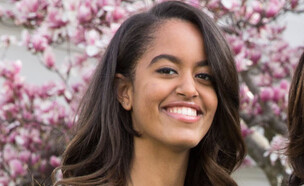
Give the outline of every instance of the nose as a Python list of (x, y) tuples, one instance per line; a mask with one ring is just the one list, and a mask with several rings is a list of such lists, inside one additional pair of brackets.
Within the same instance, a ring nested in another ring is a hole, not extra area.
[(177, 88), (176, 87), (176, 91), (177, 95), (184, 96), (182, 97), (189, 98), (193, 98), (198, 96), (199, 95), (197, 90), (196, 87), (194, 77), (193, 79), (192, 75), (184, 75), (181, 79)]

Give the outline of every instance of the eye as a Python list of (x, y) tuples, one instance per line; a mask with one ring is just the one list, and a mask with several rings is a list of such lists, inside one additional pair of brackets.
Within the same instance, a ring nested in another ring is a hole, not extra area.
[(165, 74), (170, 75), (177, 74), (177, 70), (176, 72), (175, 70), (171, 68), (166, 67), (164, 68), (159, 69), (155, 72), (157, 72), (161, 74)]
[(211, 75), (204, 73), (199, 73), (201, 74), (197, 74), (195, 77), (205, 81), (213, 82), (213, 77)]

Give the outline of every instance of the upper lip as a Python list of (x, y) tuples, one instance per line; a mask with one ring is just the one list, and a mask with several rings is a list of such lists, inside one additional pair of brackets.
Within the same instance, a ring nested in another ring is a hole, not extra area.
[(188, 107), (196, 110), (198, 114), (201, 114), (202, 112), (202, 108), (201, 110), (200, 106), (193, 102), (175, 101), (177, 102), (172, 102), (165, 105), (163, 108), (165, 108), (165, 109), (169, 107)]

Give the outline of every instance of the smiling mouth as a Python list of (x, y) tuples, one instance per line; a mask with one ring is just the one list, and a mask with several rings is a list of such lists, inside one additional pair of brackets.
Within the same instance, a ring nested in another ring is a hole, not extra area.
[(188, 116), (195, 116), (193, 117), (200, 115), (198, 114), (202, 114), (200, 112), (195, 109), (188, 107), (170, 107), (165, 110), (169, 113), (176, 114), (178, 114)]
[(174, 107), (170, 107), (164, 108), (165, 113), (170, 117), (182, 122), (187, 123), (194, 123), (200, 120), (201, 116), (202, 116), (202, 112), (199, 110), (197, 110), (194, 108), (182, 106), (172, 106)]

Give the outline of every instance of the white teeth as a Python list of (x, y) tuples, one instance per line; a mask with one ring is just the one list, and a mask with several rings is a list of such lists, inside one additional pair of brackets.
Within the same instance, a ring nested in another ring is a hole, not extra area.
[(187, 107), (170, 107), (172, 108), (168, 108), (167, 111), (171, 113), (184, 114), (182, 115), (193, 116), (197, 116), (197, 111), (195, 109)]

